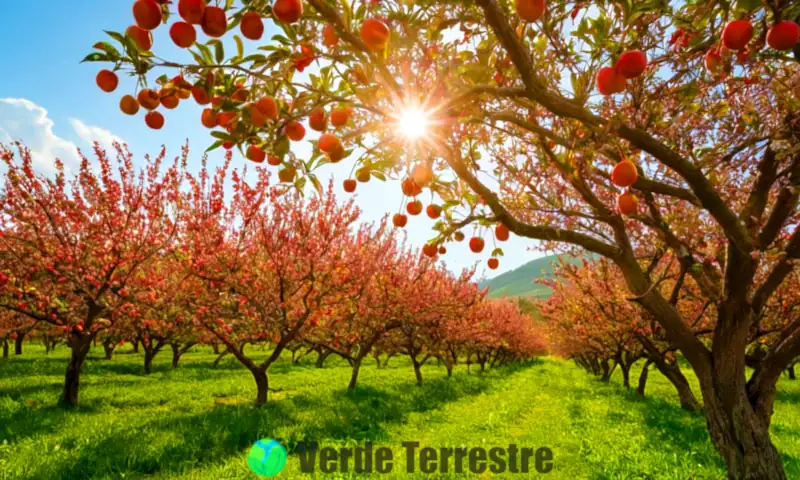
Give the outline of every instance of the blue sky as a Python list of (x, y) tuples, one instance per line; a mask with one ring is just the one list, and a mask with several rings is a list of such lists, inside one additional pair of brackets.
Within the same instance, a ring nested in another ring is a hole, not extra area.
[[(0, 18), (8, 19), (0, 31), (0, 63), (5, 71), (0, 77), (0, 142), (23, 140), (34, 153), (37, 167), (46, 172), (57, 156), (68, 165), (76, 160), (75, 148), (88, 151), (94, 139), (110, 147), (111, 139), (118, 138), (126, 142), (136, 157), (157, 153), (164, 144), (170, 156), (177, 155), (187, 139), (192, 150), (191, 159), (199, 165), (203, 150), (212, 143), (207, 130), (198, 123), (201, 107), (188, 100), (167, 114), (164, 128), (156, 132), (145, 126), (142, 112), (132, 118), (118, 111), (119, 98), (126, 93), (132, 93), (135, 87), (133, 78), (122, 76), (117, 91), (109, 94), (103, 92), (95, 85), (95, 76), (102, 64), (80, 63), (96, 41), (108, 39), (102, 30), (122, 31), (133, 22), (130, 0), (84, 0), (80, 2), (67, 2), (52, 0), (38, 0), (23, 2), (0, 1)], [(514, 268), (542, 254), (531, 250), (536, 243), (512, 236), (510, 240), (501, 245), (505, 252), (497, 272), (484, 269), (491, 250), (491, 239), (487, 236), (487, 249), (480, 255), (472, 254), (465, 243), (448, 245), (448, 253), (442, 258), (453, 271), (478, 263), (478, 275), (492, 276)], [(356, 194), (356, 203), (364, 212), (362, 218), (366, 221), (379, 220), (384, 214), (397, 212), (401, 200), (399, 183), (373, 180), (366, 184), (359, 184)], [(423, 215), (410, 219), (407, 229), (409, 242), (420, 247), (432, 236), (432, 222)], [(168, 27), (162, 26), (154, 32), (154, 50), (162, 57), (173, 60), (183, 59), (185, 54), (172, 44), (168, 36)], [(318, 173), (321, 181), (336, 177), (337, 196), (342, 198), (348, 195), (342, 190), (341, 181), (347, 177), (352, 165), (342, 165), (328, 166)], [(209, 162), (213, 165), (222, 159), (223, 153), (220, 149), (209, 154)], [(262, 42), (266, 42), (275, 31), (271, 21), (266, 19), (267, 30)], [(237, 154), (234, 159), (237, 166), (246, 162)], [(199, 32), (198, 39), (205, 42), (206, 37)]]

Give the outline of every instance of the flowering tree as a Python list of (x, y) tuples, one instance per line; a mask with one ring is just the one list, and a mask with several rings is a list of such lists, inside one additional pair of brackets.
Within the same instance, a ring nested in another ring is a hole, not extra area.
[(163, 155), (148, 159), (143, 170), (134, 169), (131, 155), (117, 145), (116, 163), (95, 145), (96, 166), (84, 156), (74, 179), (68, 183), (62, 163), (56, 162), (56, 178), (47, 178), (34, 172), (30, 151), (18, 144), (18, 155), (5, 147), (0, 147), (0, 156), (7, 167), (0, 196), (0, 218), (2, 222), (2, 262), (0, 266), (0, 307), (8, 313), (25, 316), (36, 322), (57, 326), (66, 334), (72, 353), (66, 373), (63, 401), (66, 405), (77, 405), (81, 368), (95, 336), (115, 323), (121, 311), (129, 312), (130, 304), (125, 299), (125, 288), (140, 268), (160, 252), (168, 249), (175, 236), (178, 213), (176, 202), (180, 183), (181, 159), (162, 172)]
[[(133, 24), (124, 35), (113, 33), (123, 49), (101, 42), (87, 60), (109, 62), (144, 78), (153, 67), (173, 68), (178, 75), (160, 77), (154, 86), (123, 98), (119, 107), (129, 115), (146, 108), (145, 122), (155, 129), (165, 125), (159, 106), (171, 108), (190, 96), (207, 107), (201, 118), (221, 147), (239, 146), (251, 160), (282, 164), (280, 179), (302, 185), (326, 162), (352, 161), (358, 180), (392, 175), (407, 179), (403, 191), (412, 198), (428, 187), (442, 199), (432, 215), (440, 217), (437, 241), (449, 240), (466, 224), (503, 224), (495, 239), (507, 238), (507, 231), (545, 242), (547, 246), (585, 249), (607, 258), (620, 267), (628, 288), (690, 362), (699, 379), (711, 438), (727, 464), (730, 478), (786, 478), (769, 430), (778, 376), (800, 353), (800, 324), (792, 322), (769, 343), (764, 359), (748, 378), (745, 369), (750, 330), (758, 330), (763, 309), (794, 267), (800, 252), (797, 209), (799, 174), (797, 111), (799, 88), (797, 2), (603, 2), (548, 2), (540, 0), (439, 2), (370, 2), (354, 8), (346, 1), (294, 0), (227, 2), (224, 7), (180, 0), (177, 16), (164, 16), (171, 5), (153, 0), (136, 0)], [(713, 343), (706, 345), (694, 334), (680, 311), (655, 287), (642, 260), (665, 248), (672, 249), (718, 312)], [(150, 31), (169, 21), (172, 41), (192, 51), (186, 60), (163, 60), (149, 53), (153, 46)], [(313, 131), (336, 127), (337, 133), (318, 138), (312, 158), (300, 160), (290, 145), (306, 136), (304, 118)], [(242, 39), (260, 41), (265, 17), (285, 30), (263, 49), (245, 56)], [(116, 73), (104, 69), (96, 81), (105, 92), (117, 89)], [(227, 56), (219, 37), (236, 34), (237, 52)], [(483, 252), (485, 241), (477, 237), (469, 242), (474, 252)], [(294, 73), (316, 66), (306, 82)], [(211, 39), (197, 42), (195, 24)], [(424, 207), (413, 200), (409, 214)], [(718, 257), (718, 263), (702, 263), (705, 257)], [(394, 224), (406, 225), (400, 213)]]

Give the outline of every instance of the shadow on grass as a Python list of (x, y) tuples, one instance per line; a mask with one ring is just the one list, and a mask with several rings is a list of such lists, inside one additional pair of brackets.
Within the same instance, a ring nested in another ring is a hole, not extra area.
[(451, 378), (444, 377), (426, 381), (420, 388), (412, 382), (398, 384), (386, 389), (363, 386), (352, 392), (338, 390), (322, 395), (302, 394), (271, 401), (263, 407), (239, 405), (218, 405), (202, 414), (182, 416), (169, 411), (168, 417), (158, 418), (125, 430), (111, 432), (99, 442), (81, 446), (78, 455), (60, 465), (41, 465), (30, 478), (35, 479), (61, 478), (66, 479), (114, 477), (145, 475), (166, 471), (175, 474), (184, 473), (205, 463), (211, 463), (240, 454), (261, 437), (275, 438), (292, 453), (301, 441), (323, 442), (349, 440), (377, 442), (388, 438), (387, 426), (405, 422), (411, 412), (422, 412), (440, 408), (450, 402), (485, 392), (493, 383), (518, 372), (519, 368), (502, 368), (483, 375), (456, 374)]

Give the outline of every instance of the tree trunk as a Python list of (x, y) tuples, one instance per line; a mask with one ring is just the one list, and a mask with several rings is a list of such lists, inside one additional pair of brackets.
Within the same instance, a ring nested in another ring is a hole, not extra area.
[(420, 387), (423, 383), (423, 378), (421, 372), (421, 364), (414, 359), (412, 359), (415, 375), (417, 383)]
[(227, 349), (219, 354), (213, 363), (213, 367), (217, 367), (222, 358), (228, 354), (229, 352)]
[(7, 359), (9, 355), (9, 347), (7, 339), (3, 339), (3, 359)]
[(630, 388), (630, 369), (631, 365), (628, 364), (624, 361), (619, 362), (619, 363), (623, 376), (623, 386), (626, 388)]
[(257, 388), (257, 394), (256, 405), (262, 405), (266, 404), (268, 397), (268, 377), (265, 369), (261, 368), (252, 368), (251, 372), (256, 382)]
[(51, 350), (52, 342), (49, 336), (44, 334), (43, 339), (43, 343), (45, 347), (46, 351), (45, 350), (46, 355), (49, 354)]
[(16, 338), (15, 341), (15, 355), (22, 355), (23, 352), (22, 347), (24, 338), (26, 334), (24, 333), (18, 333)]
[(316, 368), (323, 368), (325, 360), (327, 359), (332, 352), (329, 350), (324, 348), (319, 351), (318, 356), (315, 363)]
[(379, 369), (381, 368), (381, 364), (380, 359), (377, 355), (376, 357), (374, 357), (376, 361), (377, 368)]
[(388, 354), (383, 364), (384, 369), (385, 368), (388, 367), (389, 360), (395, 355), (393, 354)]
[(720, 390), (713, 398), (705, 397), (707, 423), (713, 442), (727, 464), (728, 478), (734, 480), (787, 480), (778, 451), (772, 443), (769, 434), (769, 424), (761, 419), (754, 411), (744, 392), (740, 393)]
[(602, 371), (601, 382), (609, 382), (612, 375), (617, 366), (617, 361), (613, 365), (607, 360), (600, 361), (600, 364)]
[(150, 374), (152, 370), (152, 362), (154, 358), (160, 351), (163, 346), (163, 344), (159, 342), (154, 346), (145, 346), (145, 350), (144, 367), (146, 374)]
[(215, 354), (220, 354), (219, 347), (218, 343), (214, 342), (211, 344), (212, 349)]
[(183, 352), (181, 352), (180, 346), (175, 344), (171, 344), (172, 354), (172, 359), (171, 368), (173, 369), (177, 368), (180, 358)]
[(443, 362), (447, 371), (447, 375), (448, 377), (452, 377), (453, 369), (453, 364), (449, 361), (445, 361)]
[(139, 353), (139, 341), (138, 339), (134, 339), (133, 343), (132, 341), (132, 346), (133, 348), (132, 353)]
[(687, 379), (682, 373), (677, 363), (669, 365), (664, 362), (656, 362), (656, 365), (659, 370), (674, 386), (678, 394), (680, 403), (682, 408), (688, 411), (695, 412), (701, 411), (702, 407), (696, 398)]
[(65, 380), (65, 385), (62, 400), (62, 405), (70, 407), (77, 406), (78, 402), (80, 371), (92, 344), (92, 337), (87, 335), (73, 335), (71, 341), (71, 358), (66, 371)]
[(787, 369), (788, 374), (788, 378), (791, 380), (796, 380), (795, 365), (790, 365)]
[(112, 360), (114, 351), (116, 347), (116, 342), (104, 341), (103, 346), (105, 354), (105, 359), (108, 360)]
[(362, 357), (359, 357), (354, 360), (352, 368), (352, 372), (350, 382), (348, 386), (348, 391), (354, 391), (357, 385), (357, 380), (362, 360)]
[(644, 396), (646, 384), (648, 378), (649, 368), (652, 362), (653, 361), (647, 360), (644, 365), (641, 372), (639, 379), (638, 384), (636, 391), (639, 396)]

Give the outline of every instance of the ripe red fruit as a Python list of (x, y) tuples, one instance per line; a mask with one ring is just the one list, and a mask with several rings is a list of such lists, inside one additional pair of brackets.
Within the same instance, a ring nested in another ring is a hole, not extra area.
[(426, 213), (430, 219), (436, 219), (440, 217), (441, 213), (441, 207), (437, 205), (433, 204), (431, 204), (426, 207)]
[(266, 154), (262, 149), (255, 145), (248, 146), (248, 149), (246, 155), (247, 158), (252, 161), (257, 163), (261, 163), (265, 160)]
[(328, 153), (329, 159), (332, 163), (336, 163), (342, 160), (345, 156), (346, 152), (341, 142), (339, 145), (335, 147), (332, 151)]
[(408, 213), (415, 216), (420, 214), (422, 211), (423, 206), (421, 202), (418, 200), (413, 201), (408, 203), (406, 208)]
[(332, 134), (327, 133), (320, 136), (318, 143), (320, 150), (326, 153), (330, 153), (341, 147), (341, 142), (338, 137)]
[(426, 243), (422, 248), (423, 254), (431, 258), (434, 258), (437, 254), (438, 253), (438, 249), (435, 245)]
[(260, 99), (256, 104), (256, 108), (269, 119), (275, 119), (278, 117), (278, 113), (277, 104), (274, 98), (270, 96), (268, 96)]
[(196, 86), (191, 89), (191, 94), (195, 100), (199, 105), (206, 105), (211, 102), (208, 94), (205, 89), (201, 87)]
[(246, 102), (249, 96), (249, 92), (244, 88), (238, 88), (231, 97), (232, 100), (238, 102)]
[(296, 169), (293, 167), (287, 167), (279, 171), (279, 178), (282, 182), (289, 183), (293, 182), (296, 175)]
[(647, 66), (647, 59), (644, 53), (639, 50), (634, 50), (623, 53), (620, 57), (615, 67), (618, 73), (624, 77), (629, 79), (638, 77), (640, 75), (644, 72)]
[(324, 45), (329, 48), (333, 48), (338, 42), (339, 38), (334, 27), (330, 24), (326, 24), (322, 31), (323, 41)]
[(297, 21), (302, 17), (303, 11), (302, 0), (277, 0), (273, 3), (272, 10), (274, 19), (281, 23), (293, 23)]
[(499, 264), (499, 260), (498, 259), (493, 257), (494, 258), (490, 258), (487, 262), (489, 268), (493, 270), (498, 268)]
[(604, 67), (599, 70), (596, 77), (596, 85), (599, 92), (603, 95), (610, 95), (624, 91), (626, 84), (626, 78), (611, 67)]
[(446, 254), (447, 250), (445, 246), (441, 245), (443, 246), (440, 246), (438, 252), (442, 255)]
[(151, 129), (157, 130), (162, 128), (164, 124), (164, 119), (163, 115), (159, 112), (155, 111), (149, 111), (145, 116), (145, 121), (148, 127), (153, 128)]
[(430, 166), (424, 163), (420, 163), (415, 165), (412, 170), (411, 177), (416, 184), (421, 187), (425, 187), (430, 184), (433, 178), (433, 172)]
[(232, 149), (235, 144), (231, 141), (224, 141), (222, 145), (224, 149), (228, 150)]
[(704, 63), (707, 70), (714, 75), (718, 73), (720, 69), (722, 60), (721, 54), (715, 50), (709, 50), (706, 54), (704, 59)]
[(266, 117), (252, 104), (245, 108), (249, 115), (249, 120), (250, 124), (254, 126), (259, 128), (263, 127), (266, 121)]
[(162, 94), (160, 99), (161, 105), (168, 109), (173, 109), (177, 107), (179, 103), (179, 99), (177, 95), (173, 93), (168, 94)]
[(120, 110), (124, 113), (128, 115), (134, 115), (139, 112), (140, 106), (137, 100), (131, 95), (126, 95), (121, 98), (120, 104)]
[(472, 237), (469, 242), (469, 247), (472, 252), (476, 253), (480, 253), (484, 249), (485, 243), (483, 239), (479, 237)]
[(201, 118), (201, 124), (207, 128), (213, 128), (217, 126), (217, 118), (215, 113), (211, 108), (207, 108), (202, 111)]
[(734, 20), (727, 24), (722, 33), (722, 40), (725, 47), (732, 50), (742, 50), (752, 38), (754, 33), (754, 28), (750, 21), (746, 20)]
[(201, 25), (203, 32), (210, 37), (220, 37), (224, 35), (227, 30), (227, 17), (225, 12), (222, 8), (210, 6), (205, 8), (203, 19)]
[(362, 168), (356, 171), (356, 178), (359, 182), (363, 183), (367, 183), (370, 179), (371, 178), (370, 171), (366, 168)]
[(133, 5), (133, 13), (136, 24), (140, 27), (146, 30), (152, 30), (156, 28), (161, 24), (163, 17), (161, 6), (156, 0), (136, 0)]
[(503, 224), (498, 224), (495, 228), (495, 236), (498, 241), (506, 241), (509, 239), (510, 235), (509, 229)]
[(800, 36), (800, 27), (796, 22), (785, 20), (777, 23), (770, 28), (767, 34), (767, 42), (772, 49), (779, 50), (787, 50), (792, 48), (797, 43)]
[(191, 24), (201, 24), (203, 19), (204, 13), (206, 7), (205, 0), (180, 0), (178, 4), (178, 11), (180, 16), (187, 22)]
[(344, 190), (349, 193), (353, 193), (356, 189), (357, 183), (355, 179), (345, 179), (343, 183)]
[(182, 48), (187, 48), (194, 44), (196, 40), (196, 30), (190, 23), (180, 21), (173, 24), (170, 29), (170, 37), (176, 45)]
[(393, 225), (400, 228), (404, 227), (407, 223), (408, 219), (405, 215), (401, 214), (398, 213), (393, 216)]
[(330, 118), (331, 124), (337, 127), (346, 125), (349, 119), (350, 113), (350, 109), (346, 107), (336, 108), (331, 111)]
[(216, 121), (217, 125), (222, 126), (227, 126), (233, 122), (237, 114), (234, 112), (216, 112)]
[(389, 42), (390, 35), (390, 31), (387, 25), (381, 21), (376, 19), (366, 19), (363, 23), (360, 30), (362, 40), (369, 50), (375, 52), (384, 50)]
[(264, 25), (260, 14), (256, 12), (247, 12), (241, 17), (240, 28), (243, 36), (251, 40), (260, 40), (264, 31)]
[(279, 157), (273, 155), (269, 155), (267, 159), (268, 164), (273, 166), (277, 166), (281, 165), (282, 161)]
[(160, 97), (158, 93), (150, 89), (142, 89), (137, 96), (137, 100), (141, 106), (148, 110), (153, 110), (159, 106), (160, 102)]
[(534, 22), (540, 18), (546, 9), (546, 4), (545, 0), (515, 0), (516, 9), (520, 19), (526, 22)]
[(326, 114), (324, 108), (320, 107), (316, 107), (309, 115), (309, 126), (314, 130), (321, 132), (327, 130), (327, 121)]
[(638, 206), (638, 201), (637, 197), (633, 194), (629, 192), (626, 192), (618, 196), (617, 201), (617, 206), (621, 214), (627, 216), (636, 213)]
[(618, 163), (613, 169), (611, 173), (611, 180), (616, 186), (624, 188), (632, 185), (638, 180), (638, 172), (636, 166), (632, 161), (625, 160)]
[(455, 241), (459, 242), (463, 241), (465, 237), (464, 233), (460, 231), (456, 231), (453, 236)]
[(296, 121), (290, 121), (284, 128), (286, 135), (293, 141), (300, 141), (304, 138), (305, 134), (305, 127), (300, 123)]
[(402, 181), (401, 187), (403, 192), (406, 196), (414, 196), (419, 195), (422, 191), (421, 187), (414, 182), (410, 177)]
[(96, 82), (99, 88), (105, 92), (109, 93), (114, 91), (118, 85), (118, 78), (116, 74), (112, 71), (108, 70), (101, 70), (96, 77)]
[(126, 35), (131, 38), (139, 49), (143, 51), (149, 51), (152, 47), (153, 43), (152, 34), (148, 31), (136, 25), (130, 25), (126, 30)]

